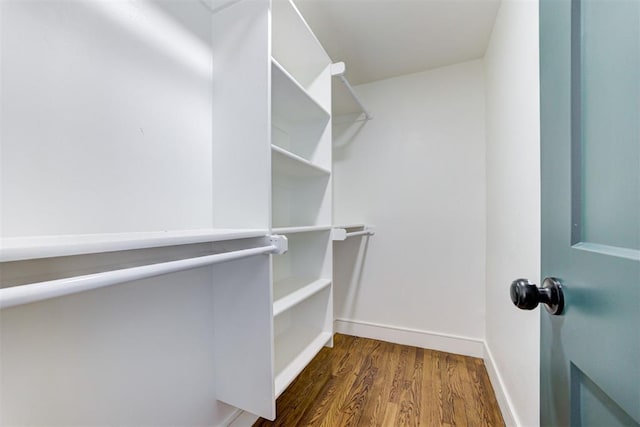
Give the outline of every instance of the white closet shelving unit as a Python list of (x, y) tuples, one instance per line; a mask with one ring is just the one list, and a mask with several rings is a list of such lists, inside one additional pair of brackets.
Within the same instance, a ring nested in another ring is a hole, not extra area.
[(288, 235), (289, 249), (287, 254), (273, 259), (273, 303), (275, 346), (275, 396), (279, 396), (324, 345), (332, 345), (332, 306), (331, 180), (331, 61), (293, 3), (288, 0), (272, 0), (272, 61), (271, 65), (272, 99), (271, 121), (272, 127), (272, 233)]
[[(269, 419), (275, 419), (275, 400), (324, 346), (333, 344), (332, 243), (331, 61), (291, 0), (244, 0), (224, 2), (194, 0), (182, 2), (98, 2), (89, 9), (84, 4), (15, 2), (2, 10), (21, 21), (10, 27), (19, 42), (3, 44), (3, 75), (7, 108), (3, 112), (0, 260), (3, 264), (2, 286), (43, 282), (122, 269), (134, 260), (137, 265), (268, 246), (268, 234), (287, 235), (289, 251), (281, 256), (261, 254), (158, 277), (146, 275), (146, 282), (94, 290), (2, 310), (3, 332), (34, 330), (18, 340), (25, 346), (1, 346), (3, 360), (22, 360), (23, 351), (34, 366), (48, 367), (51, 353), (56, 354), (56, 369), (71, 378), (98, 384), (115, 380), (97, 396), (82, 392), (82, 384), (65, 384), (64, 397), (46, 377), (29, 375), (29, 365), (15, 364), (0, 391), (19, 402), (25, 401), (15, 390), (39, 390), (41, 399), (53, 402), (59, 397), (90, 409), (93, 400), (112, 401), (110, 390), (118, 390), (118, 376), (107, 377), (99, 368), (80, 375), (63, 348), (49, 345), (35, 318), (53, 319), (47, 324), (73, 343), (97, 332), (91, 328), (90, 313), (122, 306), (119, 316), (109, 318), (108, 327), (126, 334), (137, 317), (150, 321), (139, 325), (138, 336), (124, 349), (114, 332), (103, 338), (110, 355), (91, 346), (82, 347), (75, 356), (93, 367), (119, 360), (128, 370), (119, 373), (129, 381), (148, 384), (140, 370), (123, 362), (132, 353), (163, 368), (149, 377), (214, 378), (215, 386), (199, 380), (198, 395), (210, 397), (212, 387), (218, 400)], [(158, 326), (157, 307), (169, 310), (177, 336), (186, 337), (200, 330), (189, 347), (156, 344), (166, 338)], [(25, 411), (25, 424), (67, 423), (72, 415), (60, 410), (53, 421), (46, 412)], [(58, 14), (75, 18), (72, 33), (51, 22)], [(54, 323), (61, 306), (79, 330)], [(185, 354), (207, 355), (174, 371), (175, 360), (187, 360)], [(145, 298), (127, 299), (135, 287), (145, 286)], [(173, 410), (159, 397), (147, 405)], [(62, 48), (51, 51), (47, 39), (55, 39)], [(109, 303), (102, 304), (95, 295), (107, 295)], [(125, 401), (120, 409), (125, 419), (128, 408)], [(54, 64), (58, 74), (41, 64)], [(198, 316), (190, 315), (199, 306)]]
[[(202, 256), (229, 253), (263, 246), (270, 231), (271, 163), (269, 1), (242, 1), (214, 10), (195, 0), (180, 2), (8, 3), (1, 8), (12, 42), (3, 43), (3, 94), (0, 197), (1, 214), (0, 237), (1, 286), (5, 287), (101, 273), (136, 266)], [(1, 310), (0, 358), (3, 362), (2, 395), (11, 397), (0, 419), (10, 424), (94, 424), (105, 420), (104, 410), (123, 424), (157, 424), (159, 417), (187, 425), (203, 423), (212, 410), (195, 408), (193, 401), (214, 405), (216, 398), (260, 415), (275, 417), (272, 270), (270, 255), (264, 254), (147, 278)], [(189, 400), (148, 392), (183, 382), (188, 385)], [(128, 392), (147, 396), (142, 404), (127, 396)], [(37, 390), (42, 406), (32, 407), (33, 390)], [(95, 401), (109, 402), (108, 407), (96, 408)], [(74, 402), (73, 408), (54, 403), (62, 401)], [(62, 389), (55, 380), (64, 377)]]

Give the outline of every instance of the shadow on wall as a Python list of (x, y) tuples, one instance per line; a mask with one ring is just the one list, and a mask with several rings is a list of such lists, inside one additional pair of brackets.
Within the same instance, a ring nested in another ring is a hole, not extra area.
[(361, 120), (357, 114), (352, 117), (346, 115), (343, 121), (333, 123), (332, 131), (333, 135), (333, 160), (337, 161), (344, 160), (348, 146), (353, 142), (364, 127), (367, 122), (366, 120)]
[(366, 262), (369, 243), (369, 236), (359, 236), (350, 238), (344, 241), (337, 241), (334, 245), (333, 259), (334, 273), (334, 310), (336, 319), (352, 319), (355, 311), (355, 303), (358, 299), (358, 295), (362, 284), (362, 277)]

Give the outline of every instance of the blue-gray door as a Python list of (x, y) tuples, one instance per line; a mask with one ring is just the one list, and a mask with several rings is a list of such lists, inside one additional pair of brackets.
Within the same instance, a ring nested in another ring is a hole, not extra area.
[(640, 0), (540, 0), (540, 15), (542, 207), (542, 275), (556, 277), (563, 283), (565, 294), (565, 313), (554, 317), (543, 309), (541, 316), (541, 421), (544, 426), (588, 426), (607, 427), (640, 425)]

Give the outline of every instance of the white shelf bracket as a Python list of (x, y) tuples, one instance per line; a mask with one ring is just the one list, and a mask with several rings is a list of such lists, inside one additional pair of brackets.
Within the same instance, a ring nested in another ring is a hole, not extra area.
[(346, 230), (342, 228), (336, 228), (332, 229), (332, 240), (335, 241), (342, 241), (346, 239)]
[(343, 76), (346, 70), (346, 67), (344, 62), (337, 62), (331, 64), (331, 72), (332, 76)]
[(371, 236), (375, 235), (375, 229), (372, 227), (365, 227), (364, 230), (352, 232), (348, 232), (343, 228), (334, 228), (332, 231), (332, 241), (343, 241), (351, 237), (364, 236)]
[(272, 253), (276, 255), (280, 255), (286, 253), (288, 250), (288, 238), (284, 235), (270, 235), (269, 239), (271, 243), (275, 248)]

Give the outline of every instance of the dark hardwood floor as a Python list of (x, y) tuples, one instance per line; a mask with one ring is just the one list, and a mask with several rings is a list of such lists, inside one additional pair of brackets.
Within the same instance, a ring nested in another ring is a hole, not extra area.
[(253, 427), (276, 426), (321, 426), (332, 427), (355, 426), (505, 426), (482, 359), (480, 359), (344, 335), (335, 334), (334, 349), (324, 348), (280, 397), (277, 401), (277, 418), (274, 423), (260, 418)]

